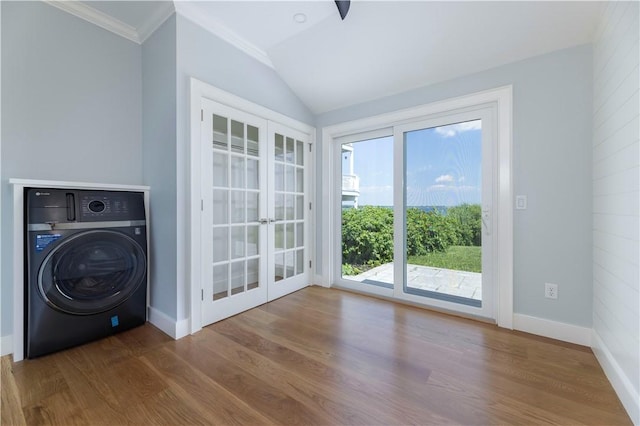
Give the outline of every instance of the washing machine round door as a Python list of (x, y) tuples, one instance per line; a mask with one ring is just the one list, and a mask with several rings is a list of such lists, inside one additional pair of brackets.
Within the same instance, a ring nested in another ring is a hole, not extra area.
[(134, 239), (122, 233), (106, 230), (92, 230), (73, 235), (52, 250), (45, 259), (38, 274), (38, 284), (40, 293), (49, 305), (64, 312), (81, 315), (88, 315), (106, 311), (115, 307), (127, 300), (146, 281), (146, 258), (144, 250)]

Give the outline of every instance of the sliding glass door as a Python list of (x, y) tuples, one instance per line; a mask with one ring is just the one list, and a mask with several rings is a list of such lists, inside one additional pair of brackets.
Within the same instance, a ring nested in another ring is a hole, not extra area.
[(494, 110), (488, 107), (455, 113), (450, 113), (385, 129), (381, 136), (368, 138), (348, 137), (339, 140), (341, 173), (340, 236), (340, 284), (358, 290), (493, 318), (493, 233), (493, 206), (495, 174), (493, 164), (495, 136)]

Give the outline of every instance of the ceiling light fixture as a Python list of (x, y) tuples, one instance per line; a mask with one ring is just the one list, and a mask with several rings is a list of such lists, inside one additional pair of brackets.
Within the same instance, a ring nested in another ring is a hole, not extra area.
[(305, 23), (307, 20), (307, 16), (303, 13), (297, 13), (293, 15), (293, 21), (299, 24)]

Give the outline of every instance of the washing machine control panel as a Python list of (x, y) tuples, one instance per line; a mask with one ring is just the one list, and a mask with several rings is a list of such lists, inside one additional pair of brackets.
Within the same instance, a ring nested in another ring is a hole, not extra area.
[(118, 197), (86, 195), (81, 198), (81, 213), (84, 217), (109, 216), (127, 216), (129, 213), (129, 204), (126, 199), (122, 199)]
[(111, 220), (128, 220), (133, 216), (138, 216), (143, 212), (139, 212), (141, 205), (137, 199), (131, 197), (139, 194), (104, 192), (89, 192), (80, 194), (80, 216), (82, 219)]
[(144, 194), (140, 192), (88, 190), (40, 189), (28, 189), (26, 196), (27, 200), (28, 220), (30, 224), (82, 222), (122, 221), (145, 220)]

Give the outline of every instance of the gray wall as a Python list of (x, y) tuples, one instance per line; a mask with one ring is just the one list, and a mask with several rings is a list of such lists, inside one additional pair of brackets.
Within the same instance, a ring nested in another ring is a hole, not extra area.
[(8, 178), (19, 178), (131, 184), (142, 184), (141, 113), (141, 48), (136, 44), (41, 2), (3, 2), (1, 20), (2, 42), (2, 144), (1, 148), (2, 234), (1, 335), (12, 335), (12, 243), (12, 198)]
[[(640, 251), (640, 154), (639, 71), (640, 57), (638, 46), (640, 31), (638, 20), (639, 6), (637, 2), (613, 2), (608, 4), (603, 16), (599, 37), (594, 47), (593, 164), (593, 329), (598, 339), (593, 342), (594, 350), (635, 424), (640, 424), (640, 317), (638, 310), (640, 301), (638, 258)], [(625, 379), (628, 387), (622, 384)]]
[[(515, 194), (528, 195), (528, 209), (514, 213), (514, 312), (586, 327), (591, 327), (592, 289), (591, 256), (591, 159), (592, 46), (586, 45), (552, 53), (382, 99), (326, 113), (316, 118), (318, 131), (325, 126), (410, 107), (510, 84), (513, 88), (513, 170)], [(559, 287), (559, 300), (544, 299), (543, 292), (545, 282), (557, 283)], [(317, 182), (321, 185), (329, 179), (321, 173), (323, 159), (319, 159)], [(321, 247), (320, 237), (328, 231), (319, 229), (317, 233), (317, 247)], [(318, 211), (323, 212), (320, 187), (318, 189)], [(322, 268), (322, 259), (316, 259)]]
[(177, 165), (176, 160), (176, 20), (174, 14), (142, 44), (142, 95), (143, 161), (143, 182), (151, 187), (150, 224), (150, 306), (161, 311), (171, 317), (176, 318), (176, 260), (177, 256), (176, 235), (176, 211), (177, 207), (176, 176)]

